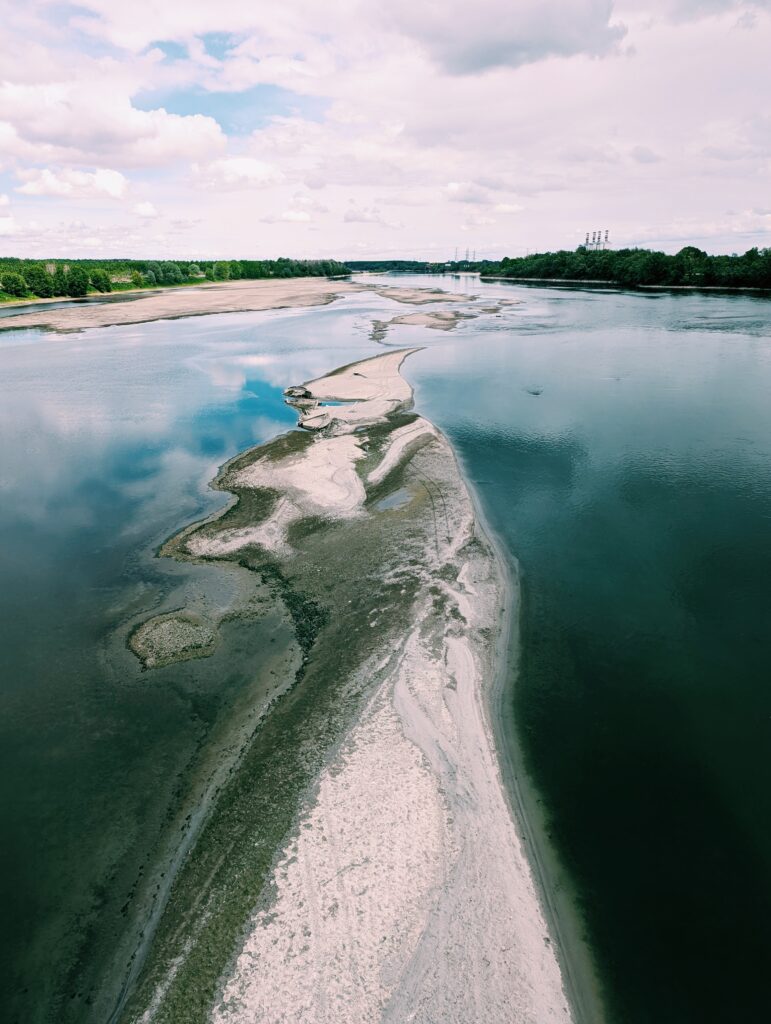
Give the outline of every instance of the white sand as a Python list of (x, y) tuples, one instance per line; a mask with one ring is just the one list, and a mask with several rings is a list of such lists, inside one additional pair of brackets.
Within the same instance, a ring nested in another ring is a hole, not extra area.
[(364, 401), (383, 399), (405, 402), (412, 398), (412, 388), (399, 372), (404, 359), (419, 348), (408, 348), (393, 351), (354, 363), (322, 377), (305, 382), (303, 386), (313, 393), (314, 397), (321, 400)]
[(365, 455), (361, 448), (362, 440), (349, 433), (338, 436), (320, 437), (303, 451), (280, 460), (264, 458), (251, 464), (236, 476), (234, 482), (237, 487), (266, 488), (280, 492), (282, 496), (268, 519), (258, 525), (218, 531), (212, 537), (199, 533), (188, 540), (188, 551), (197, 556), (219, 556), (256, 544), (274, 552), (288, 553), (290, 549), (286, 539), (288, 525), (300, 518), (315, 515), (337, 518), (349, 517), (359, 513), (366, 497), (363, 483), (354, 465)]
[(417, 326), (422, 326), (432, 329), (445, 331), (454, 329), (462, 318), (473, 318), (474, 314), (463, 314), (453, 311), (433, 311), (429, 312), (406, 314), (395, 317), (390, 323)]
[(325, 304), (344, 292), (361, 289), (347, 281), (312, 277), (308, 278), (233, 281), (162, 290), (152, 294), (130, 294), (126, 299), (88, 305), (75, 305), (52, 309), (41, 308), (33, 312), (20, 314), (2, 321), (2, 329), (11, 329), (46, 326), (59, 331), (76, 331), (88, 328), (223, 312), (233, 312)]
[[(315, 804), (302, 821), (298, 837), (288, 846), (275, 872), (276, 903), (256, 916), (214, 1019), (219, 1024), (234, 1021), (266, 1021), (277, 1022), (323, 1021), (352, 1024), (378, 1020), (388, 998), (405, 967), (405, 955), (417, 945), (431, 909), (432, 896), (443, 880), (444, 813), (434, 782), (418, 748), (405, 739), (387, 692), (380, 692), (353, 733), (334, 769), (323, 772)], [(400, 800), (387, 798), (394, 789), (401, 794)]]
[(419, 416), (412, 422), (391, 432), (389, 442), (377, 467), (368, 474), (367, 481), (373, 485), (379, 484), (401, 462), (410, 446), (429, 437), (436, 437), (437, 433), (432, 423)]
[(419, 348), (397, 350), (361, 361), (332, 374), (306, 382), (302, 386), (315, 403), (337, 401), (350, 403), (342, 406), (321, 406), (314, 404), (302, 411), (299, 423), (307, 429), (322, 429), (334, 423), (337, 429), (349, 429), (382, 421), (391, 413), (411, 403), (412, 389), (399, 372), (399, 368), (406, 357)]
[[(487, 714), (485, 693), (495, 670), (495, 638), (499, 634), (505, 590), (501, 566), (475, 523), (472, 504), (447, 441), (421, 419), (395, 432), (367, 482), (382, 481), (398, 463), (426, 490), (423, 582), (412, 612), (413, 630), (362, 669), (374, 696), (335, 758), (321, 776), (293, 838), (288, 842), (273, 874), (273, 899), (254, 915), (212, 1018), (215, 1024), (407, 1024), (542, 1024), (571, 1021), (558, 965), (531, 872), (506, 801)], [(251, 481), (286, 481), (291, 500), (309, 500), (342, 516), (354, 514), (363, 493), (347, 479), (356, 469), (355, 443), (344, 421), (309, 446), (324, 452), (329, 440), (348, 442), (333, 459), (291, 456), (289, 470), (257, 463)], [(393, 397), (382, 389), (404, 357), (404, 352), (378, 357), (306, 385), (313, 394), (378, 402)], [(335, 473), (321, 468), (321, 483), (311, 478), (315, 467), (335, 464)], [(436, 604), (437, 590), (446, 595), (447, 607)], [(393, 389), (404, 403), (404, 384)]]
[(376, 287), (372, 290), (382, 297), (406, 304), (419, 305), (441, 301), (452, 302), (467, 302), (472, 300), (472, 296), (448, 292), (438, 289), (407, 288), (401, 287)]
[(326, 514), (341, 517), (356, 514), (365, 499), (364, 486), (355, 467), (356, 462), (364, 456), (359, 438), (349, 434), (318, 438), (301, 453), (279, 460), (263, 459), (248, 466), (237, 475), (234, 482), (236, 486), (270, 488), (283, 492), (305, 515)]

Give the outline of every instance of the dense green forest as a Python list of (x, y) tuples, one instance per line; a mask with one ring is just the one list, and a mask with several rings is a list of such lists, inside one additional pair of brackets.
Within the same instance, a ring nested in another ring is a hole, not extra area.
[(704, 287), (743, 287), (771, 289), (771, 249), (752, 248), (742, 255), (710, 255), (690, 245), (674, 255), (642, 249), (590, 250), (581, 245), (577, 250), (537, 254), (514, 258), (505, 258), (493, 269), (482, 269), (483, 275), (504, 277), (602, 281), (630, 287), (650, 285)]
[(500, 261), (449, 261), (440, 263), (400, 260), (347, 261), (347, 266), (358, 271), (435, 273), (478, 272), (484, 277), (603, 282), (627, 287), (650, 286), (668, 286), (771, 289), (771, 249), (752, 248), (742, 255), (710, 255), (692, 246), (685, 247), (674, 255), (644, 249), (592, 250), (580, 245), (576, 250), (533, 254), (523, 257), (505, 258)]
[(710, 255), (690, 245), (674, 255), (644, 249), (592, 250), (580, 245), (576, 250), (533, 254), (500, 260), (430, 262), (411, 260), (300, 261), (288, 259), (184, 262), (132, 260), (26, 260), (0, 257), (0, 301), (67, 296), (78, 297), (93, 293), (145, 288), (192, 285), (208, 281), (310, 276), (341, 276), (357, 271), (431, 273), (478, 272), (485, 277), (603, 282), (627, 287), (668, 286), (771, 289), (771, 249), (752, 248), (742, 255)]
[(346, 260), (346, 266), (356, 272), (401, 272), (424, 273), (445, 273), (448, 265), (443, 262), (439, 263), (431, 263), (423, 261), (413, 260)]
[(348, 268), (334, 260), (300, 261), (284, 258), (268, 261), (243, 260), (231, 261), (200, 261), (192, 262), (125, 260), (30, 260), (0, 257), (0, 302), (26, 298), (81, 297), (91, 292), (112, 292), (132, 289), (189, 285), (204, 282), (242, 279), (283, 278), (307, 276), (336, 276), (349, 274)]

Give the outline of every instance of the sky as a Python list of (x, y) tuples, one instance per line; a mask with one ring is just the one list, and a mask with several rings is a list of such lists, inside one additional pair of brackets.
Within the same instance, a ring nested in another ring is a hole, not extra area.
[(718, 253), (771, 245), (771, 0), (413, 0), (81, 0), (77, 3), (0, 1), (0, 255), (59, 257), (445, 259), (468, 250), (483, 259), (577, 246), (589, 231), (609, 229), (611, 246), (645, 246), (674, 252), (688, 243)]

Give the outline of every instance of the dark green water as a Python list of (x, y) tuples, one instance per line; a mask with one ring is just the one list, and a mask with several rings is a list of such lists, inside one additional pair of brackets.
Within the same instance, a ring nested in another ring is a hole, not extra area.
[(474, 481), (493, 525), (520, 561), (523, 573), (522, 666), (513, 705), (528, 760), (546, 801), (555, 839), (574, 876), (606, 986), (611, 1020), (639, 1024), (756, 1021), (769, 1017), (767, 975), (771, 954), (771, 303), (743, 298), (605, 294), (515, 289), (528, 305), (518, 332), (473, 337), (473, 357), (464, 352), (460, 334), (443, 348), (440, 366), (421, 358), (417, 403), (448, 432)]
[[(523, 576), (522, 665), (511, 709), (550, 817), (552, 835), (574, 879), (607, 991), (612, 1020), (632, 1024), (762, 1020), (768, 1016), (765, 977), (771, 958), (771, 651), (768, 586), (771, 573), (771, 307), (764, 299), (561, 291), (444, 279), (443, 287), (522, 299), (524, 304), (463, 324), (452, 334), (399, 326), (385, 342), (427, 346), (406, 365), (419, 408), (449, 433), (494, 527), (521, 564)], [(114, 983), (126, 901), (164, 843), (170, 843), (218, 730), (265, 677), (265, 643), (280, 627), (229, 636), (213, 658), (143, 674), (123, 646), (129, 623), (192, 592), (216, 590), (223, 606), (230, 598), (228, 579), (151, 557), (162, 539), (223, 501), (205, 486), (225, 458), (292, 425), (280, 395), (282, 387), (379, 350), (369, 339), (370, 323), (406, 310), (369, 294), (320, 309), (291, 313), (227, 315), (103, 330), (60, 338), (29, 332), (0, 335), (0, 658), (0, 806), (4, 837), (0, 865), (0, 1000), (9, 1021), (95, 1021), (94, 1000)]]

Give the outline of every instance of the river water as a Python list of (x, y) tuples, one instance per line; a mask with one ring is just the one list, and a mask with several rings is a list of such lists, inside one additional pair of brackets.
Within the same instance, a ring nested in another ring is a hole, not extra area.
[[(765, 972), (771, 957), (771, 726), (769, 596), (771, 549), (771, 303), (743, 296), (645, 294), (543, 288), (443, 277), (446, 290), (519, 300), (445, 333), (407, 325), (390, 327), (384, 345), (425, 345), (405, 366), (420, 409), (450, 436), (493, 528), (521, 568), (520, 666), (506, 705), (597, 960), (612, 1020), (637, 1024), (764, 1019), (767, 1012)], [(160, 847), (173, 845), (194, 777), (221, 727), (259, 680), (266, 635), (234, 629), (213, 657), (143, 673), (124, 645), (130, 625), (158, 609), (179, 606), (181, 593), (216, 591), (223, 608), (232, 597), (222, 575), (152, 557), (166, 536), (225, 501), (206, 486), (225, 459), (294, 425), (282, 388), (383, 349), (371, 337), (371, 322), (404, 313), (405, 307), (365, 292), (318, 309), (200, 317), (59, 336), (30, 331), (0, 333), (0, 579), (0, 805), (4, 839), (0, 853), (0, 998), (10, 1021), (93, 1021), (100, 990), (113, 983), (126, 908)], [(400, 277), (387, 283), (435, 287), (436, 278)]]

